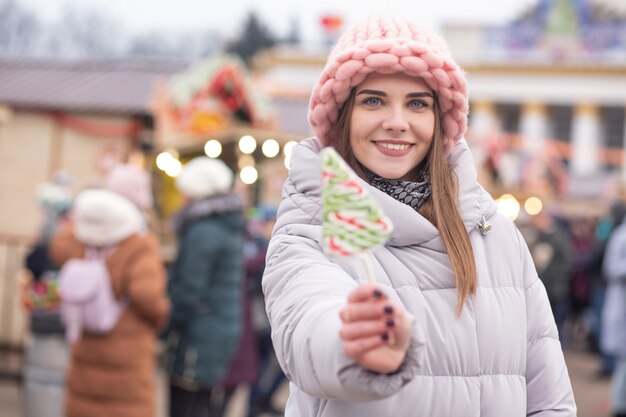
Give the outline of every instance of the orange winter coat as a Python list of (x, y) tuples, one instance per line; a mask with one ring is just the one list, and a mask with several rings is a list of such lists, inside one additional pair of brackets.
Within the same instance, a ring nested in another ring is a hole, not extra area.
[[(133, 234), (119, 243), (116, 250), (106, 259), (115, 295), (128, 297), (129, 304), (113, 331), (105, 335), (83, 334), (80, 340), (73, 346), (67, 382), (66, 407), (66, 417), (155, 417), (155, 381), (157, 333), (164, 325), (169, 314), (170, 306), (166, 293), (165, 275), (155, 238), (150, 235)], [(83, 257), (85, 247), (74, 236), (72, 226), (66, 226), (51, 242), (51, 255), (60, 266), (70, 259)]]

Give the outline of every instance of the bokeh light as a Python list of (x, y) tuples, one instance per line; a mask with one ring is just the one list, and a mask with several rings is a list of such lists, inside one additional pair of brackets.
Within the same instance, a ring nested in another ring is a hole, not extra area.
[(170, 164), (168, 163), (174, 159), (172, 155), (168, 152), (162, 152), (157, 155), (156, 160), (156, 164), (159, 169), (163, 171), (165, 171), (169, 165)]
[(175, 159), (173, 159), (168, 163), (168, 167), (164, 170), (166, 174), (171, 177), (175, 177), (180, 173), (182, 169), (182, 165), (179, 160)]
[(283, 152), (286, 157), (290, 157), (293, 147), (298, 143), (295, 141), (290, 141), (286, 143), (283, 148)]
[(243, 183), (249, 185), (255, 183), (258, 177), (258, 175), (257, 171), (254, 167), (250, 166), (245, 166), (247, 167), (242, 168), (240, 172), (240, 178)]
[(518, 218), (520, 209), (520, 205), (517, 199), (513, 195), (506, 193), (508, 194), (503, 194), (500, 198), (496, 199), (497, 211), (503, 215), (514, 221)]
[(204, 151), (207, 156), (211, 158), (216, 158), (220, 156), (222, 152), (222, 147), (221, 143), (217, 140), (213, 139), (207, 141), (204, 147)]
[(291, 159), (291, 155), (293, 147), (298, 143), (294, 141), (290, 141), (285, 144), (283, 148), (284, 160), (284, 164), (287, 169), (290, 169)]
[(280, 153), (280, 148), (279, 144), (276, 140), (272, 139), (268, 139), (263, 143), (262, 148), (263, 155), (269, 158), (273, 158), (278, 155), (279, 151)]
[(239, 143), (239, 148), (243, 154), (252, 154), (255, 150), (257, 146), (257, 143), (255, 138), (249, 135), (245, 135), (240, 138)]
[(543, 204), (541, 200), (537, 197), (532, 196), (532, 197), (527, 198), (524, 204), (524, 208), (526, 212), (530, 215), (534, 216), (538, 214), (542, 211), (543, 207)]

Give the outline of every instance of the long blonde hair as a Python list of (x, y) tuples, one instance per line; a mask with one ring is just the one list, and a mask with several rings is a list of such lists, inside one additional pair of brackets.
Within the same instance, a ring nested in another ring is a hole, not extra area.
[[(433, 105), (435, 114), (435, 128), (431, 148), (426, 158), (426, 168), (429, 174), (431, 183), (431, 198), (420, 208), (419, 213), (432, 223), (439, 231), (448, 255), (455, 278), (457, 293), (457, 314), (460, 314), (466, 299), (469, 295), (475, 293), (477, 285), (476, 267), (471, 243), (458, 206), (458, 192), (457, 179), (444, 154), (440, 111), (436, 97)], [(336, 150), (359, 176), (367, 181), (364, 169), (353, 153), (350, 146), (350, 122), (355, 99), (356, 88), (353, 88), (347, 100), (340, 110), (336, 128), (336, 141), (333, 145)]]

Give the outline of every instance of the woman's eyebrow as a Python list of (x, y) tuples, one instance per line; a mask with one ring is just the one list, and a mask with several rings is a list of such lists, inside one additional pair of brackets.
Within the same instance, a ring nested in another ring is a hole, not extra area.
[(365, 94), (372, 95), (376, 95), (384, 97), (388, 96), (387, 95), (384, 91), (374, 90), (369, 89), (365, 89), (358, 92), (357, 95)]
[[(383, 97), (387, 97), (387, 93), (384, 92), (384, 91), (368, 89), (365, 89), (358, 92), (357, 95), (365, 94), (368, 95), (374, 95)], [(428, 92), (411, 92), (413, 93), (409, 93), (404, 97), (409, 98), (417, 98), (428, 97), (433, 98), (433, 94)]]
[(428, 97), (433, 98), (433, 94), (432, 94), (428, 92), (413, 92), (415, 93), (410, 93), (406, 95), (406, 98), (415, 98)]

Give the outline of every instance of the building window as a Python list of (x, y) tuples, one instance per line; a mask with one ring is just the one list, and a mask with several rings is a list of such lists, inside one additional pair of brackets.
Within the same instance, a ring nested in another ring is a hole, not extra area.
[(548, 106), (548, 113), (551, 126), (552, 139), (567, 142), (571, 141), (572, 126), (573, 118), (573, 110), (571, 106), (557, 105)]
[(625, 109), (622, 107), (600, 107), (600, 121), (602, 132), (604, 139), (604, 147), (622, 149), (624, 142), (624, 137)]
[(521, 107), (516, 104), (496, 104), (496, 112), (497, 116), (501, 123), (501, 127), (503, 132), (508, 133), (519, 133), (519, 127), (521, 111)]

